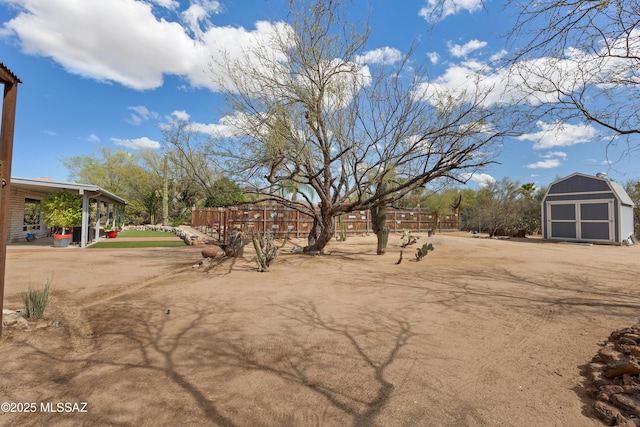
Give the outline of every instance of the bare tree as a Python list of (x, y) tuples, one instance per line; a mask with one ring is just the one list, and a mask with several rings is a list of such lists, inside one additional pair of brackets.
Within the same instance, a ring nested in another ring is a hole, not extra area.
[[(486, 94), (479, 89), (458, 94), (438, 92), (429, 84), (423, 69), (411, 60), (413, 49), (402, 56), (394, 49), (394, 61), (373, 61), (375, 51), (368, 50), (369, 28), (367, 23), (353, 24), (348, 20), (346, 7), (340, 0), (291, 1), (291, 25), (274, 24), (273, 38), (238, 58), (228, 54), (212, 59), (225, 68), (227, 74), (212, 76), (225, 90), (231, 111), (224, 123), (234, 128), (233, 136), (221, 141), (225, 157), (230, 160), (238, 181), (251, 191), (313, 217), (314, 225), (308, 236), (307, 252), (321, 251), (334, 235), (334, 217), (340, 214), (394, 203), (408, 193), (432, 181), (445, 178), (465, 183), (470, 173), (492, 162), (490, 147), (504, 135), (500, 107), (486, 102)], [(279, 189), (310, 188), (314, 191), (298, 191), (298, 198), (285, 198)], [(369, 191), (381, 182), (387, 182), (385, 190), (378, 192)]]
[(536, 113), (551, 114), (558, 120), (584, 119), (601, 127), (615, 137), (640, 134), (640, 116), (638, 112), (638, 101), (640, 94), (640, 76), (638, 72), (640, 65), (640, 2), (635, 0), (546, 0), (531, 2), (512, 2), (518, 9), (518, 20), (508, 35), (515, 53), (510, 58), (514, 79), (520, 90), (525, 90), (524, 98), (536, 107)]

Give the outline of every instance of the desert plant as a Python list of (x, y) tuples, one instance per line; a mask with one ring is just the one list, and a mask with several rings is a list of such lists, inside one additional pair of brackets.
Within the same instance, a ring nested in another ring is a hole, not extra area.
[(227, 244), (220, 244), (221, 249), (223, 250), (226, 256), (234, 258), (238, 258), (243, 256), (243, 251), (244, 247), (248, 242), (245, 237), (245, 233), (238, 228), (234, 227), (230, 234)]
[(412, 235), (410, 230), (404, 230), (401, 240), (401, 247), (404, 247), (417, 243), (418, 237)]
[[(385, 254), (388, 241), (389, 229), (385, 227), (386, 223), (386, 206), (383, 204), (370, 208), (371, 215), (372, 228), (377, 237), (377, 254), (380, 255)], [(376, 189), (376, 193), (383, 193), (386, 189), (386, 185), (384, 182), (379, 184)]]
[(36, 320), (42, 317), (49, 299), (49, 293), (52, 282), (52, 276), (49, 276), (43, 288), (41, 289), (35, 289), (30, 286), (28, 291), (22, 293), (22, 297), (24, 304), (24, 310), (25, 308), (24, 317), (27, 319)]
[(339, 235), (337, 236), (337, 240), (340, 241), (346, 241), (347, 239), (347, 229), (342, 216), (339, 216), (338, 219)]
[(423, 258), (427, 256), (428, 252), (435, 250), (433, 244), (429, 243), (425, 243), (422, 247), (418, 248), (417, 249), (415, 256), (416, 256), (417, 261), (421, 261)]
[(273, 240), (271, 234), (267, 233), (263, 239), (259, 232), (254, 235), (252, 240), (256, 255), (255, 259), (258, 266), (258, 272), (269, 272), (269, 267), (277, 257), (281, 248), (285, 245), (287, 239), (285, 238), (280, 246), (275, 245)]

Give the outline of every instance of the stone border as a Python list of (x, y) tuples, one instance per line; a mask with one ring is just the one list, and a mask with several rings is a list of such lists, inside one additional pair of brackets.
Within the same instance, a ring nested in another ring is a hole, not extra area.
[(595, 399), (592, 409), (595, 416), (610, 426), (636, 427), (640, 425), (640, 360), (640, 325), (636, 324), (630, 327), (617, 330), (612, 333), (606, 342), (601, 343), (602, 347), (586, 367), (588, 396)]
[(216, 240), (189, 227), (180, 226), (182, 227), (158, 225), (140, 225), (138, 226), (127, 226), (123, 229), (131, 230), (156, 231), (171, 233), (182, 239), (185, 243), (187, 245), (214, 244)]

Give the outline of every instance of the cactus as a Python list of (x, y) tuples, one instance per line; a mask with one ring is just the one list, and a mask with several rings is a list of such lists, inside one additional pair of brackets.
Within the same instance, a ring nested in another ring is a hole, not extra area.
[(377, 254), (380, 255), (384, 254), (386, 250), (386, 247), (388, 242), (389, 230), (388, 228), (384, 228), (384, 229), (380, 231), (377, 235)]
[(410, 230), (404, 230), (403, 235), (401, 239), (402, 240), (401, 247), (405, 247), (410, 245), (416, 243), (419, 237), (416, 237), (412, 235)]
[(337, 237), (338, 242), (339, 241), (346, 241), (347, 239), (347, 231), (346, 226), (344, 223), (342, 215), (341, 214), (338, 218), (338, 222), (339, 234)]
[[(371, 208), (370, 211), (371, 212), (372, 228), (377, 237), (377, 254), (381, 255), (385, 253), (388, 241), (389, 229), (385, 227), (386, 223), (386, 206), (383, 204)], [(379, 183), (375, 193), (381, 194), (386, 191), (386, 183)]]
[(371, 215), (372, 227), (373, 231), (376, 235), (385, 228), (386, 220), (386, 208), (383, 204), (382, 206), (377, 206), (370, 209)]
[(243, 255), (243, 251), (244, 247), (248, 242), (245, 237), (245, 234), (239, 228), (234, 227), (230, 234), (227, 244), (220, 244), (221, 249), (222, 249), (227, 257), (237, 258), (241, 258)]
[(278, 246), (275, 245), (270, 234), (266, 234), (264, 238), (257, 232), (252, 239), (254, 248), (256, 252), (255, 260), (258, 266), (258, 272), (268, 272), (271, 264), (277, 257), (281, 248), (286, 244), (287, 238), (284, 239), (282, 245)]
[(416, 256), (417, 261), (421, 261), (424, 257), (426, 257), (429, 251), (433, 251), (435, 249), (434, 248), (433, 244), (429, 243), (425, 243), (422, 247), (418, 248), (417, 249), (415, 256)]

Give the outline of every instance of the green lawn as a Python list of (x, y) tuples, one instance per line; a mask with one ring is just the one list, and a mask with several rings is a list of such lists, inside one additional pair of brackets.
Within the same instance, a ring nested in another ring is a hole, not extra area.
[(137, 241), (120, 241), (116, 238), (117, 239), (108, 239), (108, 241), (101, 241), (91, 245), (87, 248), (136, 248), (159, 247), (170, 247), (187, 246), (183, 240), (167, 241), (147, 241), (143, 240)]
[[(171, 247), (186, 246), (185, 242), (181, 239), (157, 241), (151, 240), (145, 240), (145, 238), (168, 237), (177, 237), (172, 233), (155, 231), (135, 230), (125, 230), (118, 233), (118, 237), (111, 239), (105, 239), (89, 246), (89, 248), (137, 248), (160, 247)], [(136, 238), (136, 241), (123, 241), (119, 238)]]
[(173, 233), (164, 232), (156, 231), (134, 230), (124, 230), (118, 233), (118, 237), (133, 238), (138, 238), (159, 237), (170, 237), (174, 236)]

